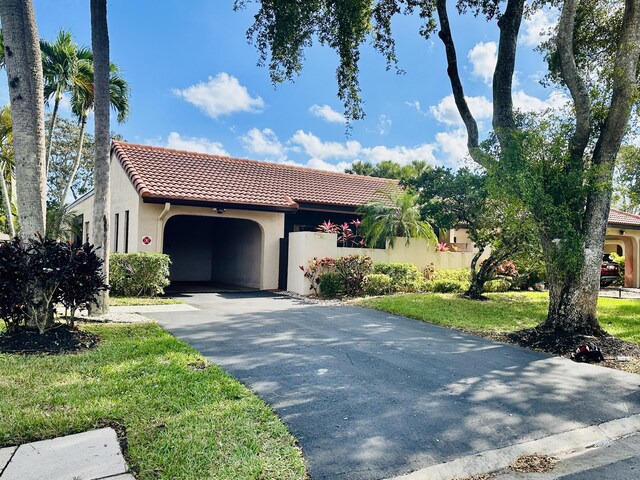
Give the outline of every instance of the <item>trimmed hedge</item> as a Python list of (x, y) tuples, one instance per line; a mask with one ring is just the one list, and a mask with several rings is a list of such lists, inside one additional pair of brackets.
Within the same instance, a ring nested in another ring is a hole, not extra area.
[(111, 253), (110, 258), (110, 285), (111, 293), (117, 296), (138, 297), (153, 297), (164, 293), (164, 288), (170, 284), (169, 278), (169, 271), (170, 259), (168, 255), (157, 253)]
[(464, 268), (466, 269), (440, 270), (436, 270), (433, 275), (433, 281), (448, 281), (452, 282), (469, 283), (471, 280), (471, 274), (470, 269)]
[(463, 282), (452, 280), (435, 280), (427, 284), (429, 290), (435, 293), (461, 293), (467, 290), (469, 286), (469, 282)]
[(374, 265), (374, 272), (377, 274), (384, 274), (390, 277), (391, 281), (391, 285), (394, 291), (407, 292), (417, 292), (425, 290), (425, 281), (423, 276), (416, 266), (410, 263), (379, 263)]
[(374, 273), (367, 276), (367, 283), (365, 287), (365, 293), (368, 295), (385, 295), (391, 293), (393, 290), (393, 283), (392, 279), (389, 275), (381, 273)]

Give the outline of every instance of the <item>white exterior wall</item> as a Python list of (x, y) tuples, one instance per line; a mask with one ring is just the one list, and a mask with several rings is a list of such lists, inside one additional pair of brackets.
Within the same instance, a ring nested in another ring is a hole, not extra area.
[(466, 252), (436, 252), (433, 246), (423, 239), (412, 239), (408, 247), (402, 237), (396, 240), (394, 248), (378, 249), (356, 248), (345, 248), (337, 246), (337, 234), (332, 234), (309, 232), (295, 232), (289, 234), (289, 260), (287, 290), (305, 295), (311, 292), (309, 283), (299, 266), (306, 266), (315, 257), (325, 257), (338, 258), (349, 255), (367, 255), (376, 263), (386, 262), (391, 263), (410, 263), (416, 265), (421, 271), (431, 264), (438, 270), (470, 268), (471, 263), (474, 253)]
[[(284, 233), (284, 213), (243, 210), (226, 210), (221, 215), (213, 208), (170, 205), (165, 212), (166, 205), (141, 203), (139, 213), (137, 251), (150, 252), (163, 252), (162, 245), (165, 225), (168, 219), (177, 215), (203, 216), (221, 218), (230, 218), (250, 220), (258, 224), (262, 231), (263, 244), (262, 249), (261, 282), (259, 288), (269, 290), (278, 288), (279, 260), (280, 241)], [(143, 244), (142, 240), (146, 235), (152, 238), (151, 244), (147, 245)]]

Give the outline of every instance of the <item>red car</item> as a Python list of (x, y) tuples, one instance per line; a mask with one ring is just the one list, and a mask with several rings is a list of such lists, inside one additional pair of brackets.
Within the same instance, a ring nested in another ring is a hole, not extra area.
[(603, 256), (603, 261), (601, 267), (600, 283), (601, 287), (606, 287), (610, 285), (619, 278), (619, 264), (612, 259), (610, 255), (605, 253)]

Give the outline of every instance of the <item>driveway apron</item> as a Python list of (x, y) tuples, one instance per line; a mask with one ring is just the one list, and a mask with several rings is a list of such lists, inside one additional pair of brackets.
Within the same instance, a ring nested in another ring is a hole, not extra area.
[(152, 314), (171, 333), (185, 341), (246, 384), (273, 407), (299, 441), (313, 479), (384, 479), (479, 452), (500, 448), (640, 413), (640, 376), (591, 365), (581, 364), (401, 317), (358, 307), (316, 305), (267, 292), (190, 294), (184, 299), (198, 311)]

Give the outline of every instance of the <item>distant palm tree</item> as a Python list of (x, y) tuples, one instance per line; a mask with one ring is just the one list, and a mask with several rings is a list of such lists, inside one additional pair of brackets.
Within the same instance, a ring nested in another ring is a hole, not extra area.
[(380, 192), (382, 199), (373, 201), (361, 207), (359, 212), (363, 215), (361, 230), (367, 244), (373, 246), (386, 242), (393, 249), (396, 237), (404, 238), (408, 246), (411, 238), (423, 238), (431, 242), (436, 242), (436, 236), (431, 226), (428, 222), (421, 220), (419, 208), (416, 202), (417, 196), (406, 190), (400, 191), (394, 189)]
[[(78, 119), (80, 126), (80, 131), (75, 161), (73, 167), (62, 194), (58, 201), (59, 206), (64, 206), (74, 181), (81, 162), (84, 137), (88, 115), (94, 106), (93, 65), (88, 63), (84, 63), (79, 66), (78, 75), (85, 77), (84, 81), (80, 82), (72, 89), (71, 108), (72, 112)], [(111, 106), (117, 114), (117, 120), (120, 124), (129, 116), (129, 97), (130, 91), (129, 84), (124, 80), (118, 67), (110, 63), (109, 86), (109, 101)], [(59, 230), (63, 219), (64, 209), (60, 208), (61, 215), (56, 217), (55, 230)]]
[(92, 63), (92, 55), (89, 49), (82, 47), (77, 47), (73, 40), (70, 32), (61, 30), (54, 43), (44, 40), (40, 40), (44, 80), (44, 97), (46, 102), (53, 98), (54, 103), (47, 138), (46, 164), (48, 169), (52, 148), (52, 139), (60, 103), (64, 94), (81, 85), (88, 79), (80, 74), (83, 64)]
[(13, 136), (13, 129), (11, 120), (10, 107), (6, 104), (0, 111), (0, 186), (2, 191), (5, 213), (10, 235), (15, 238), (16, 233), (13, 216), (13, 208), (12, 195), (8, 186), (7, 179), (10, 185), (13, 184), (14, 171)]

